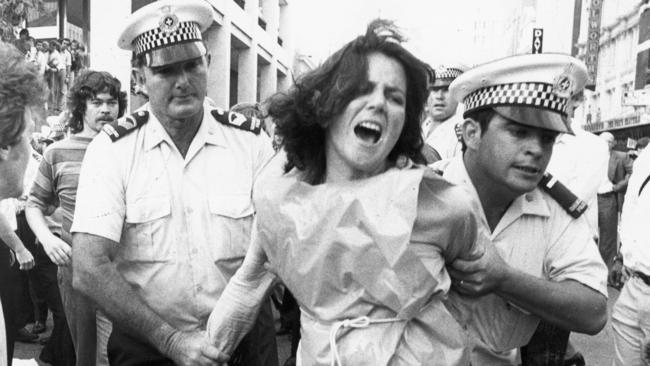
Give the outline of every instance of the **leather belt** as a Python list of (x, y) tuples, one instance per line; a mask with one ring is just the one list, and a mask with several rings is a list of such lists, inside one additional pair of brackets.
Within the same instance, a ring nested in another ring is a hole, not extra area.
[(650, 276), (647, 275), (639, 271), (633, 271), (633, 277), (636, 277), (642, 280), (646, 285), (650, 286)]

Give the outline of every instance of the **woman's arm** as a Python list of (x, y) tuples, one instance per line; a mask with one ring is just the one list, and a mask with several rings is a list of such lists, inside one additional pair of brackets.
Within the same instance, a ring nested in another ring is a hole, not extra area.
[(264, 265), (267, 259), (265, 252), (258, 241), (253, 240), (242, 265), (229, 282), (212, 312), (207, 324), (208, 343), (215, 346), (224, 354), (231, 355), (241, 340), (248, 332), (254, 324), (262, 302), (275, 282), (276, 276), (266, 269)]

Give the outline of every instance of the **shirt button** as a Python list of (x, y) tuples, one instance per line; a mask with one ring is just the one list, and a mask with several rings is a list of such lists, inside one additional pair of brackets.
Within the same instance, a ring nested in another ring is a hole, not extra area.
[(192, 254), (196, 255), (198, 252), (199, 251), (195, 248), (194, 247), (191, 251)]
[(530, 194), (526, 194), (525, 197), (526, 201), (528, 202), (532, 202), (534, 199), (535, 198), (531, 195)]
[(201, 291), (203, 290), (202, 286), (200, 285), (199, 284), (196, 288), (196, 290), (200, 292)]
[(191, 207), (187, 207), (185, 210), (186, 214), (190, 214), (193, 213), (193, 209)]

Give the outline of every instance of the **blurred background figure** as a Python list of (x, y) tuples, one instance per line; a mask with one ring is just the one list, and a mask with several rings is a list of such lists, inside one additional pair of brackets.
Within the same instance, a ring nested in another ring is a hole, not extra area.
[(609, 270), (611, 271), (613, 260), (618, 251), (618, 228), (619, 214), (622, 208), (624, 196), (632, 168), (632, 160), (623, 152), (615, 150), (616, 141), (613, 135), (608, 132), (604, 132), (599, 135), (608, 145), (609, 155), (607, 175), (601, 178), (601, 183), (598, 189), (598, 216), (599, 238), (598, 244), (601, 255)]
[[(56, 265), (46, 277), (55, 283), (58, 275), (61, 295), (57, 297), (58, 291), (50, 296), (54, 305), (65, 309), (65, 316), (62, 309), (55, 318), (55, 333), (59, 338), (56, 343), (59, 347), (52, 347), (52, 352), (42, 354), (41, 360), (54, 360), (58, 364), (75, 365), (74, 356), (64, 352), (72, 348), (72, 344), (65, 341), (71, 339), (75, 346), (76, 364), (82, 366), (91, 366), (97, 364), (109, 365), (106, 356), (106, 345), (110, 331), (110, 322), (101, 314), (95, 312), (95, 305), (72, 289), (71, 244), (70, 229), (75, 208), (77, 186), (80, 167), (88, 145), (105, 124), (113, 122), (124, 113), (126, 106), (126, 95), (121, 90), (121, 83), (112, 75), (106, 72), (88, 70), (79, 74), (68, 95), (68, 112), (62, 112), (60, 116), (51, 117), (51, 126), (53, 133), (63, 134), (63, 122), (69, 127), (71, 134), (68, 138), (54, 144), (45, 151), (29, 195), (27, 211), (27, 219), (52, 263)], [(51, 231), (46, 219), (47, 214), (51, 206), (60, 206), (62, 215), (62, 229), (59, 233)], [(66, 326), (66, 318), (70, 329)], [(102, 326), (98, 328), (98, 321)], [(98, 363), (100, 357), (103, 361)]]
[(457, 136), (456, 127), (459, 123), (463, 121), (462, 113), (457, 113), (458, 107), (458, 102), (453, 100), (450, 96), (449, 91), (449, 84), (469, 68), (465, 65), (457, 62), (443, 66), (439, 66), (435, 71), (435, 77), (429, 86), (429, 95), (426, 104), (426, 118), (422, 127), (424, 140), (426, 144), (434, 149), (441, 159), (449, 159), (461, 153), (461, 144)]

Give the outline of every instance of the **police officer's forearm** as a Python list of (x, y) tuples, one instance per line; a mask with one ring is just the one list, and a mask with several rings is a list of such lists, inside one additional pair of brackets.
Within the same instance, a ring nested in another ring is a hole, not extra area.
[(179, 332), (166, 322), (149, 307), (131, 287), (117, 270), (116, 264), (111, 260), (111, 253), (119, 244), (106, 238), (84, 233), (74, 233), (73, 238), (73, 287), (90, 298), (107, 314), (110, 319), (121, 327), (140, 336), (144, 339), (148, 339), (153, 345), (166, 355), (170, 355), (174, 335)]
[(595, 335), (604, 327), (607, 319), (607, 301), (604, 295), (576, 281), (570, 280), (555, 282), (535, 277), (513, 268), (507, 278), (497, 291), (498, 295), (515, 305), (529, 312), (538, 316), (544, 320), (568, 330)]

